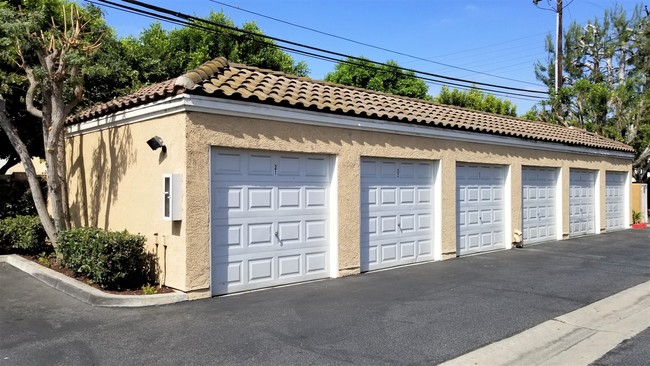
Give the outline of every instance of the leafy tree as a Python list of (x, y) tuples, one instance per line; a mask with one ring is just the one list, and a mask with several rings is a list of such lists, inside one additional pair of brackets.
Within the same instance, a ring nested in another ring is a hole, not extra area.
[[(47, 164), (48, 191), (53, 219), (49, 217), (44, 196), (39, 193), (34, 194), (35, 205), (51, 242), (56, 245), (56, 234), (69, 226), (65, 156), (64, 125), (67, 116), (77, 108), (108, 100), (131, 91), (145, 84), (166, 80), (219, 55), (224, 55), (233, 61), (303, 76), (308, 72), (305, 62), (298, 63), (271, 42), (239, 32), (213, 27), (215, 31), (188, 27), (166, 31), (157, 23), (152, 24), (139, 38), (129, 37), (119, 41), (112, 30), (107, 27), (99, 9), (93, 6), (81, 7), (67, 0), (13, 0), (0, 2), (0, 47), (0, 128), (5, 132), (7, 143), (0, 139), (0, 157), (8, 158), (11, 164), (20, 158), (25, 168), (33, 192), (37, 184), (35, 172), (29, 156), (45, 156)], [(222, 13), (211, 13), (208, 18), (212, 22), (233, 26), (232, 22)], [(243, 28), (252, 33), (263, 34), (254, 23), (246, 23)]]
[(376, 65), (366, 58), (361, 57), (361, 60), (354, 59), (350, 58), (337, 64), (334, 71), (325, 75), (325, 81), (337, 83), (355, 87), (378, 91), (393, 94), (410, 97), (430, 100), (431, 99), (428, 95), (428, 88), (425, 82), (415, 77), (415, 73), (403, 71), (395, 61), (391, 60), (387, 61), (385, 65)]
[(0, 103), (0, 125), (18, 154), (25, 168), (37, 211), (49, 239), (55, 246), (57, 233), (68, 227), (67, 176), (65, 154), (65, 122), (68, 115), (84, 98), (84, 77), (93, 69), (89, 66), (92, 59), (91, 55), (99, 48), (99, 40), (110, 31), (102, 19), (98, 8), (90, 6), (81, 8), (77, 4), (61, 0), (24, 0), (0, 3), (0, 50), (0, 58), (3, 62), (15, 64), (24, 74), (4, 73), (0, 81), (5, 87), (18, 79), (26, 80), (27, 89), (24, 95), (26, 111), (40, 121), (48, 176), (47, 184), (52, 216), (50, 219), (44, 197), (41, 193), (29, 152), (15, 125), (23, 121), (7, 117), (4, 98)]
[(648, 181), (647, 172), (650, 172), (650, 76), (650, 42), (650, 14), (646, 9), (646, 19), (641, 22), (640, 31), (636, 43), (637, 47), (637, 51), (630, 60), (630, 64), (635, 65), (645, 77), (642, 82), (642, 92), (637, 95), (638, 109), (638, 116), (636, 138), (632, 141), (632, 145), (638, 153), (638, 157), (634, 163), (635, 169), (634, 169), (636, 181)]
[(638, 39), (643, 20), (639, 6), (628, 16), (622, 7), (618, 6), (611, 10), (606, 10), (602, 19), (596, 18), (584, 25), (573, 22), (564, 34), (563, 59), (563, 73), (566, 82), (557, 94), (554, 90), (554, 68), (555, 48), (549, 34), (546, 41), (548, 56), (545, 64), (538, 62), (535, 67), (536, 77), (548, 86), (551, 96), (549, 100), (541, 104), (543, 110), (539, 115), (545, 120), (566, 125), (579, 127), (630, 143), (634, 140), (638, 129), (639, 106), (638, 96), (645, 78), (641, 73), (641, 69), (630, 62), (638, 51)]
[(516, 116), (516, 106), (509, 101), (500, 99), (490, 94), (486, 94), (473, 87), (467, 91), (463, 91), (456, 89), (451, 90), (443, 85), (438, 96), (434, 97), (433, 101), (438, 103), (457, 106), (470, 109), (504, 115), (511, 116)]
[[(232, 62), (244, 63), (248, 65), (277, 70), (304, 77), (308, 73), (307, 64), (301, 61), (296, 63), (291, 56), (284, 52), (272, 41), (231, 30), (204, 23), (197, 23), (198, 26), (188, 26), (166, 31), (159, 22), (152, 24), (137, 37), (128, 37), (122, 40), (126, 57), (132, 70), (137, 70), (135, 77), (143, 84), (162, 81), (178, 75), (218, 56), (223, 56)], [(205, 18), (210, 22), (234, 27), (234, 23), (222, 12), (212, 12)], [(254, 22), (247, 22), (241, 28), (252, 33), (262, 35), (263, 33)]]

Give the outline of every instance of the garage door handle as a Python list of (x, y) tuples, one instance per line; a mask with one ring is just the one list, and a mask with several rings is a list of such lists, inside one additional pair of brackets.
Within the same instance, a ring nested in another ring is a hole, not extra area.
[(283, 245), (282, 241), (279, 236), (279, 234), (276, 230), (275, 235), (275, 236), (279, 242), (281, 246)]
[(401, 224), (399, 224), (397, 225), (401, 233), (403, 231), (401, 227)]

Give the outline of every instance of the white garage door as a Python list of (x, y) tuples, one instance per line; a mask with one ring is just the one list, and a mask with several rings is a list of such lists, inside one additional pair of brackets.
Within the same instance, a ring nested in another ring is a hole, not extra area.
[(624, 206), (625, 196), (625, 189), (627, 174), (619, 172), (606, 172), (606, 229), (609, 230), (625, 229), (625, 210)]
[(329, 273), (328, 239), (329, 235), (329, 188), (331, 177), (330, 159), (325, 156), (319, 156), (236, 150), (212, 150), (212, 226), (211, 240), (212, 244), (212, 294), (223, 294), (328, 277)]
[(433, 163), (427, 162), (375, 159), (361, 159), (361, 272), (429, 260), (433, 259), (432, 248), (433, 226), (433, 198), (432, 194), (433, 174)]
[(595, 180), (596, 176), (594, 171), (570, 169), (570, 192), (569, 196), (570, 212), (570, 234), (573, 236), (585, 235), (591, 233), (595, 233)]
[(557, 239), (556, 193), (557, 181), (557, 169), (553, 168), (529, 167), (524, 167), (522, 170), (522, 207), (523, 229), (523, 240), (524, 244), (530, 244)]
[(497, 249), (505, 248), (504, 196), (506, 171), (504, 166), (497, 166), (474, 164), (458, 164), (456, 172), (457, 178), (457, 254), (461, 255)]

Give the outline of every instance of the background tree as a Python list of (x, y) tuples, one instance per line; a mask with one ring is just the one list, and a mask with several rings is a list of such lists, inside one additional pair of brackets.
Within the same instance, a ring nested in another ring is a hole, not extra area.
[(547, 121), (583, 128), (631, 144), (637, 134), (639, 117), (638, 100), (644, 78), (640, 68), (631, 62), (638, 51), (638, 42), (643, 20), (639, 6), (628, 16), (622, 7), (618, 6), (611, 10), (606, 10), (602, 19), (596, 18), (584, 25), (573, 22), (564, 34), (563, 64), (564, 84), (558, 93), (554, 93), (554, 60), (555, 50), (550, 35), (545, 42), (548, 54), (546, 65), (541, 62), (536, 63), (535, 70), (537, 78), (548, 86), (551, 98), (542, 104), (541, 118)]
[[(123, 95), (145, 84), (167, 80), (218, 56), (225, 55), (230, 61), (283, 71), (300, 76), (306, 75), (308, 71), (305, 62), (297, 63), (273, 43), (241, 32), (225, 30), (215, 26), (213, 30), (188, 27), (165, 31), (159, 23), (154, 23), (137, 38), (129, 37), (119, 41), (112, 30), (107, 27), (99, 9), (93, 6), (81, 7), (65, 0), (14, 0), (0, 2), (0, 18), (5, 20), (0, 26), (0, 96), (5, 97), (0, 104), (0, 129), (6, 132), (1, 136), (9, 141), (0, 146), (0, 157), (9, 158), (12, 163), (18, 159), (22, 161), (30, 183), (30, 190), (35, 191), (38, 183), (30, 156), (45, 156), (47, 165), (48, 191), (53, 219), (49, 217), (45, 199), (42, 194), (34, 193), (34, 201), (40, 218), (51, 242), (56, 246), (56, 234), (69, 226), (65, 156), (64, 125), (68, 115), (78, 108)], [(209, 21), (233, 26), (233, 22), (222, 13), (212, 13), (208, 17)], [(243, 29), (256, 34), (263, 34), (255, 23), (245, 23)]]
[(646, 7), (645, 14), (645, 19), (641, 21), (640, 30), (636, 44), (638, 48), (636, 53), (631, 61), (632, 64), (639, 68), (640, 74), (645, 75), (643, 83), (642, 91), (638, 97), (638, 128), (636, 132), (636, 138), (632, 141), (632, 145), (638, 153), (638, 157), (634, 163), (634, 171), (636, 180), (646, 182), (649, 180), (647, 174), (650, 170), (650, 76), (650, 36), (650, 13)]
[[(125, 50), (125, 56), (132, 70), (137, 70), (134, 75), (141, 84), (146, 84), (163, 81), (183, 73), (219, 56), (224, 56), (230, 61), (265, 68), (282, 71), (292, 75), (306, 76), (308, 72), (307, 64), (303, 61), (296, 63), (291, 56), (284, 52), (272, 41), (204, 23), (198, 23), (199, 27), (188, 26), (167, 31), (157, 22), (152, 24), (136, 38), (131, 36), (121, 40)], [(234, 27), (234, 23), (222, 12), (211, 12), (205, 19), (211, 22)], [(254, 22), (247, 22), (241, 28), (249, 32), (262, 35), (263, 33)]]
[(4, 74), (2, 82), (5, 87), (22, 76), (27, 84), (24, 100), (27, 112), (40, 120), (47, 168), (47, 182), (52, 218), (48, 214), (45, 198), (40, 192), (39, 185), (29, 152), (15, 125), (23, 122), (7, 117), (4, 100), (0, 105), (0, 125), (18, 154), (25, 169), (38, 214), (50, 241), (55, 245), (57, 233), (68, 227), (67, 182), (65, 152), (65, 121), (72, 110), (83, 100), (84, 92), (83, 82), (92, 53), (99, 47), (99, 40), (110, 31), (105, 24), (98, 9), (92, 6), (81, 8), (75, 4), (59, 0), (25, 0), (0, 3), (0, 50), (0, 57), (6, 63), (14, 63), (24, 74)]
[(507, 100), (500, 99), (490, 94), (486, 94), (473, 87), (470, 90), (464, 91), (456, 89), (451, 90), (443, 85), (440, 92), (433, 100), (435, 102), (450, 105), (481, 111), (510, 116), (517, 116), (516, 106)]
[(563, 73), (566, 77), (565, 82), (558, 94), (553, 91), (554, 66), (553, 61), (555, 52), (551, 37), (547, 37), (546, 46), (549, 56), (545, 63), (539, 62), (535, 65), (536, 77), (548, 86), (551, 98), (541, 104), (541, 111), (537, 114), (542, 120), (572, 126), (576, 126), (629, 144), (635, 148), (638, 158), (635, 164), (638, 179), (645, 178), (648, 167), (647, 157), (650, 153), (648, 146), (650, 139), (650, 121), (648, 117), (648, 73), (650, 69), (648, 62), (650, 32), (648, 30), (648, 19), (642, 15), (641, 7), (637, 6), (631, 14), (627, 14), (620, 5), (610, 10), (606, 10), (602, 18), (596, 18), (584, 25), (573, 22), (565, 33)]
[(325, 75), (325, 81), (392, 94), (415, 98), (431, 100), (426, 83), (420, 79), (416, 78), (413, 72), (404, 72), (395, 61), (390, 60), (385, 63), (387, 65), (377, 65), (373, 63), (368, 59), (361, 57), (362, 61), (350, 58), (337, 64), (334, 71)]

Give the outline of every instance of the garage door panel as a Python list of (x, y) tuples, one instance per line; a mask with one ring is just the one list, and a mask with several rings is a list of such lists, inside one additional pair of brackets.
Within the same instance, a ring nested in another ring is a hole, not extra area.
[(319, 157), (321, 158), (313, 157), (307, 157), (305, 160), (305, 167), (306, 177), (313, 177), (317, 181), (329, 181), (329, 158)]
[(281, 254), (274, 250), (257, 253), (253, 256), (248, 253), (240, 255), (232, 255), (226, 260), (216, 260), (216, 266), (217, 284), (223, 287), (227, 286), (229, 291), (233, 292), (278, 285), (278, 281), (290, 283), (320, 278), (327, 276), (328, 253), (320, 250), (306, 250), (302, 248), (282, 250)]
[(417, 188), (418, 196), (418, 204), (430, 204), (432, 195), (431, 193), (431, 189), (427, 187), (419, 187)]
[(328, 255), (326, 252), (313, 252), (305, 254), (306, 273), (311, 274), (316, 274), (327, 275), (327, 271)]
[(401, 215), (399, 218), (399, 228), (402, 233), (409, 234), (413, 233), (415, 230), (415, 215)]
[(416, 246), (418, 254), (420, 257), (424, 257), (432, 259), (433, 258), (432, 247), (433, 249), (432, 242), (430, 239), (424, 239), (422, 240), (417, 240), (416, 242)]
[(387, 217), (381, 217), (380, 220), (379, 233), (380, 235), (385, 234), (396, 233), (397, 229), (397, 218), (394, 216), (391, 216)]
[(253, 283), (261, 281), (268, 281), (272, 279), (274, 270), (273, 265), (273, 257), (268, 257), (248, 261), (248, 282)]
[(278, 272), (279, 278), (284, 278), (298, 276), (301, 274), (301, 255), (283, 255), (278, 257)]
[(412, 241), (402, 241), (399, 245), (399, 249), (401, 253), (400, 257), (403, 259), (414, 259), (416, 255), (416, 251), (415, 249), (416, 243)]
[(248, 160), (248, 175), (254, 175), (271, 176), (273, 172), (272, 163), (272, 159), (271, 155), (261, 155), (251, 154)]
[(479, 219), (480, 211), (476, 210), (474, 211), (466, 211), (465, 213), (465, 217), (467, 221), (463, 222), (462, 223), (466, 225), (478, 225), (479, 223)]
[(414, 178), (416, 177), (415, 170), (415, 164), (403, 162), (399, 165), (399, 169), (398, 173), (399, 177), (404, 178)]
[(396, 198), (396, 193), (397, 189), (394, 187), (386, 187), (388, 188), (384, 188), (380, 189), (380, 196), (381, 200), (380, 201), (380, 205), (385, 206), (389, 205), (393, 206), (397, 203)]
[(305, 207), (306, 209), (319, 208), (324, 208), (326, 205), (328, 197), (327, 189), (326, 188), (304, 187), (306, 199), (305, 200), (306, 204)]
[(415, 202), (415, 188), (403, 188), (399, 190), (400, 202), (400, 204), (411, 204)]
[(213, 294), (222, 294), (327, 277), (328, 249), (328, 192), (330, 171), (329, 158), (296, 154), (214, 150), (212, 156), (212, 183), (213, 187), (212, 220), (212, 276)]
[(396, 260), (397, 258), (397, 243), (393, 243), (389, 244), (379, 245), (381, 256), (381, 258), (382, 262), (391, 262)]
[(327, 220), (305, 220), (305, 240), (309, 242), (309, 241), (322, 240), (326, 240), (327, 228)]
[(481, 241), (480, 234), (476, 233), (477, 234), (467, 234), (466, 239), (467, 249), (479, 249), (481, 246)]
[(432, 215), (427, 213), (416, 214), (418, 226), (417, 224), (418, 231), (419, 230), (431, 229), (432, 225)]
[(522, 167), (522, 188), (524, 193), (522, 196), (522, 214), (523, 239), (525, 244), (532, 244), (557, 239), (555, 231), (556, 221), (555, 212), (557, 203), (555, 197), (555, 192), (557, 188), (557, 175), (558, 170), (555, 168), (533, 167)]
[(627, 173), (621, 172), (606, 172), (606, 197), (605, 201), (606, 211), (606, 230), (616, 230), (625, 229), (625, 202)]
[(289, 209), (295, 209), (301, 207), (301, 188), (290, 187), (292, 188), (278, 188), (278, 210)]
[(420, 248), (421, 245), (431, 245), (430, 238), (433, 234), (431, 220), (432, 216), (431, 191), (433, 164), (428, 162), (424, 163), (389, 159), (362, 159), (361, 199), (361, 263), (362, 271), (372, 270), (432, 259), (432, 248)]
[(503, 232), (505, 228), (503, 215), (505, 174), (505, 168), (501, 166), (496, 166), (473, 164), (457, 164), (457, 230), (458, 252), (461, 255), (477, 252), (497, 249), (505, 247), (503, 239)]
[(273, 222), (268, 223), (264, 223), (254, 224), (248, 225), (248, 247), (259, 246), (273, 246), (272, 240)]
[(377, 192), (376, 188), (371, 188), (367, 190), (362, 192), (361, 196), (362, 212), (365, 207), (370, 204), (375, 205), (377, 201), (376, 196), (377, 198)]
[(293, 222), (278, 222), (278, 228), (277, 235), (281, 241), (282, 245), (289, 244), (293, 241), (300, 241), (302, 236), (301, 233), (301, 227), (302, 221), (295, 221)]
[(273, 203), (273, 189), (269, 187), (268, 188), (264, 187), (265, 188), (248, 188), (248, 208), (250, 211), (255, 210), (272, 210), (273, 208), (272, 201)]
[(212, 204), (213, 213), (215, 210), (243, 210), (244, 204), (244, 198), (245, 192), (243, 187), (234, 187), (227, 189), (217, 189)]
[(570, 208), (570, 234), (574, 236), (585, 235), (591, 233), (595, 233), (595, 185), (596, 171), (572, 169), (570, 172), (570, 195), (569, 200)]
[(481, 224), (490, 224), (494, 222), (492, 216), (493, 212), (489, 210), (484, 210), (480, 212), (479, 216), (479, 220)]

